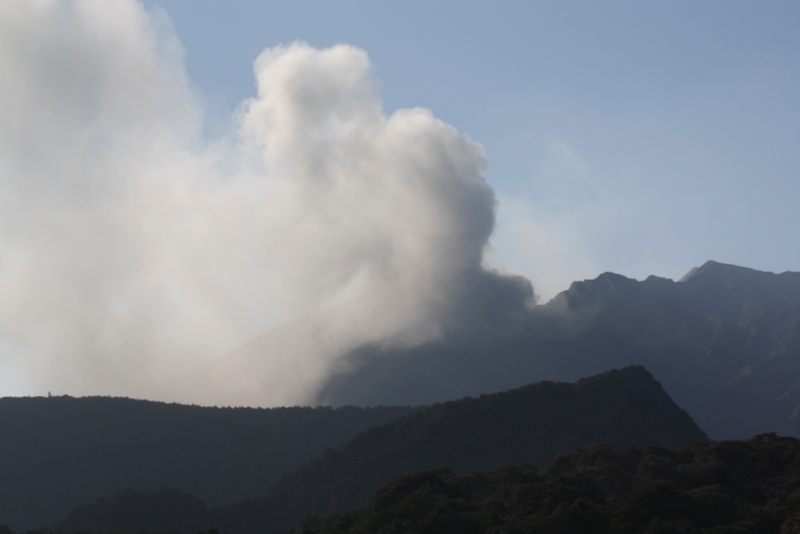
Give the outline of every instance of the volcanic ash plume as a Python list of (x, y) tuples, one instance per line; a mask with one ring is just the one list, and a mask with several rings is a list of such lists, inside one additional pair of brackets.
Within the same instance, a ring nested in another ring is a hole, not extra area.
[[(265, 50), (254, 63), (259, 94), (241, 105), (229, 136), (211, 143), (200, 140), (201, 110), (183, 71), (181, 51), (164, 14), (149, 14), (133, 1), (5, 2), (0, 7), (0, 363), (8, 378), (1, 393), (59, 392), (125, 395), (206, 404), (286, 404), (306, 401), (342, 354), (360, 344), (412, 345), (429, 341), (449, 331), (522, 310), (534, 296), (526, 280), (483, 270), (481, 258), (494, 224), (495, 197), (482, 176), (486, 163), (482, 148), (420, 108), (385, 116), (366, 52), (346, 45), (319, 51), (301, 43)], [(230, 351), (275, 324), (287, 324), (238, 350)]]

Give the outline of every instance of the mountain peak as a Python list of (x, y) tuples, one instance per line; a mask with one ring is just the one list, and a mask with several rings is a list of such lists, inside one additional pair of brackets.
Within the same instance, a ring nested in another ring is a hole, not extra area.
[(743, 267), (731, 264), (727, 264), (709, 260), (699, 267), (694, 267), (678, 281), (682, 282), (686, 282), (690, 280), (704, 277), (710, 275), (722, 276), (729, 279), (736, 277), (736, 278), (768, 275), (774, 276), (774, 273), (770, 273), (750, 268)]
[(662, 387), (647, 369), (642, 365), (631, 364), (625, 367), (612, 369), (602, 373), (581, 379), (575, 382), (575, 387), (580, 387), (595, 382), (614, 383), (616, 387), (623, 382), (647, 384), (648, 387), (655, 387), (660, 390)]
[(724, 299), (756, 299), (760, 301), (765, 299), (777, 301), (800, 298), (800, 273), (792, 272), (786, 272), (779, 274), (733, 265), (709, 261), (700, 267), (693, 269), (678, 282), (685, 287), (715, 300)]

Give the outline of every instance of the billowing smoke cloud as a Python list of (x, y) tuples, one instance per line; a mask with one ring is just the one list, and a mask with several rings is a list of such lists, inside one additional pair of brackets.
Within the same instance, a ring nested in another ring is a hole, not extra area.
[[(201, 111), (182, 67), (181, 50), (164, 15), (146, 13), (134, 1), (91, 0), (68, 2), (38, 0), (0, 3), (0, 364), (6, 376), (3, 393), (57, 392), (124, 395), (201, 403), (269, 405), (304, 402), (344, 352), (363, 343), (412, 345), (522, 311), (534, 296), (526, 280), (483, 270), (482, 255), (494, 225), (495, 197), (482, 176), (486, 163), (482, 148), (420, 108), (385, 116), (366, 52), (346, 45), (319, 51), (301, 43), (265, 50), (254, 63), (259, 95), (241, 105), (229, 136), (212, 144), (200, 142)], [(230, 351), (272, 325), (295, 320), (239, 350)]]

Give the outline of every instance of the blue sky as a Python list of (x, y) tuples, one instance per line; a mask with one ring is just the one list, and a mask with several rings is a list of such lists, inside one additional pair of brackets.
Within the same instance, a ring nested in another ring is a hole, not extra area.
[(166, 11), (185, 49), (188, 75), (206, 100), (206, 134), (211, 138), (225, 129), (230, 114), (242, 100), (256, 94), (251, 64), (262, 49), (299, 40), (319, 48), (345, 42), (367, 50), (381, 84), (385, 111), (422, 106), (484, 146), (491, 164), (486, 176), (499, 198), (498, 223), (493, 240), (495, 262), (506, 269), (527, 274), (546, 298), (572, 281), (611, 271), (638, 278), (653, 274), (674, 278), (709, 259), (777, 272), (800, 269), (800, 247), (795, 246), (800, 220), (796, 204), (800, 194), (800, 49), (800, 4), (793, 2), (407, 2), (224, 2), (174, 0), (144, 3), (150, 9), (159, 6)]

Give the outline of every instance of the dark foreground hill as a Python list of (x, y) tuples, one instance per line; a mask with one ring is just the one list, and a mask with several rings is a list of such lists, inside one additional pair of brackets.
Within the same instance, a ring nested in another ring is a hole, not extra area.
[(0, 406), (0, 523), (19, 529), (38, 527), (65, 517), (75, 505), (127, 489), (154, 490), (162, 486), (178, 488), (196, 495), (211, 504), (230, 503), (265, 490), (283, 474), (317, 456), (329, 448), (343, 444), (358, 432), (410, 413), (411, 408), (281, 408), (277, 409), (213, 408), (104, 397), (75, 398), (65, 397), (47, 398), (1, 398)]
[[(449, 402), (423, 409), (413, 414), (362, 433), (343, 446), (285, 476), (264, 495), (229, 506), (203, 510), (199, 502), (191, 503), (183, 496), (167, 492), (163, 495), (191, 511), (189, 516), (169, 517), (158, 511), (171, 508), (145, 502), (160, 502), (151, 494), (120, 495), (78, 508), (60, 528), (66, 531), (80, 530), (95, 531), (179, 530), (186, 524), (196, 531), (203, 526), (191, 521), (199, 517), (211, 518), (205, 526), (232, 534), (269, 533), (289, 528), (311, 514), (323, 515), (368, 505), (378, 487), (395, 477), (434, 467), (447, 467), (459, 473), (487, 470), (503, 464), (525, 462), (544, 467), (557, 455), (594, 443), (603, 442), (617, 450), (654, 445), (667, 446), (705, 440), (706, 436), (685, 412), (676, 405), (647, 371), (640, 367), (630, 367), (569, 384), (563, 383), (539, 383), (508, 392)], [(151, 521), (154, 514), (165, 518), (163, 524)]]
[(533, 308), (526, 319), (505, 328), (474, 328), (449, 332), (441, 341), (410, 349), (360, 348), (349, 355), (344, 372), (330, 380), (320, 392), (319, 400), (333, 405), (422, 404), (498, 391), (542, 380), (572, 380), (616, 367), (634, 364), (646, 366), (672, 396), (714, 439), (747, 438), (767, 431), (800, 437), (800, 273), (773, 274), (710, 261), (677, 282), (652, 276), (641, 282), (608, 272), (591, 281), (577, 282), (547, 304)]
[(734, 441), (667, 448), (630, 449), (621, 455), (606, 446), (587, 447), (574, 454), (561, 456), (542, 472), (531, 466), (504, 466), (489, 472), (458, 476), (449, 470), (426, 471), (396, 479), (381, 488), (368, 508), (335, 515), (322, 520), (314, 518), (305, 521), (297, 534), (393, 534), (488, 533), (520, 534), (534, 532), (553, 534), (593, 533), (600, 534), (683, 533), (687, 534), (756, 533), (786, 534), (800, 532), (800, 442), (793, 438), (779, 438), (774, 435), (762, 435), (745, 442)]

